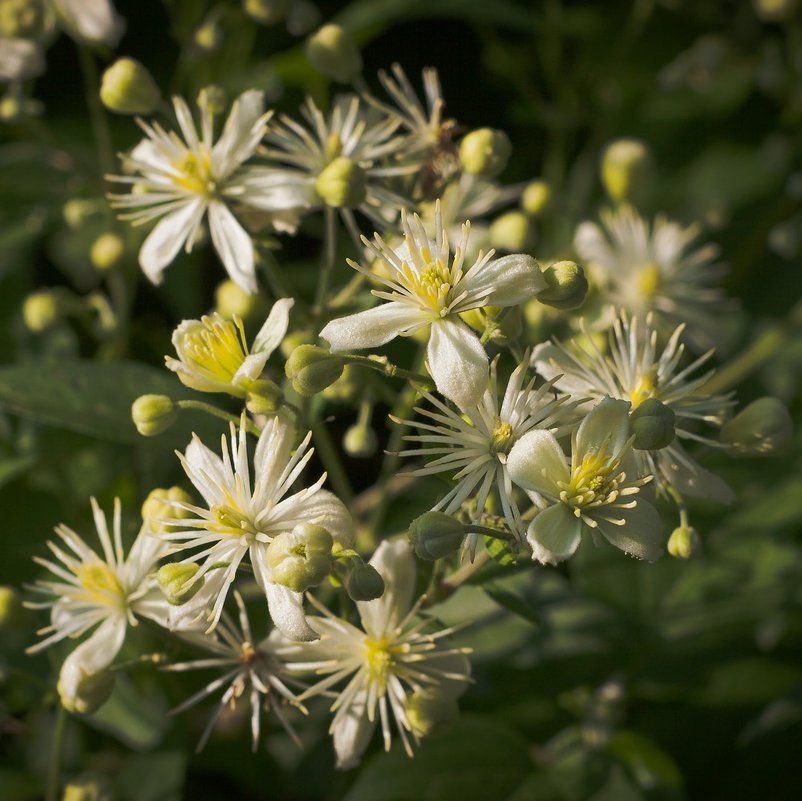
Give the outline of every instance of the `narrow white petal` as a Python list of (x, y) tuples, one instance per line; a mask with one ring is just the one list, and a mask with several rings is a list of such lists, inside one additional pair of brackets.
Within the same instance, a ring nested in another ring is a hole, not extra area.
[(257, 289), (255, 273), (253, 244), (250, 237), (225, 204), (217, 201), (209, 205), (209, 224), (212, 241), (230, 277), (247, 293), (253, 293)]
[(332, 352), (370, 348), (382, 345), (425, 321), (425, 315), (414, 307), (400, 302), (388, 302), (369, 310), (330, 321), (320, 332), (320, 336), (329, 342)]
[(356, 603), (366, 632), (374, 638), (380, 638), (394, 630), (410, 610), (415, 586), (415, 561), (410, 543), (406, 539), (384, 540), (375, 551), (370, 563), (382, 576), (386, 585), (383, 595), (378, 599)]
[(338, 713), (332, 727), (333, 742), (337, 759), (337, 768), (346, 769), (356, 767), (372, 736), (376, 723), (368, 720), (366, 705), (366, 695), (365, 691), (359, 691), (354, 697), (350, 705)]
[(454, 402), (464, 411), (469, 410), (479, 402), (487, 386), (488, 378), (488, 357), (477, 336), (462, 322), (449, 319), (444, 319), (432, 324), (427, 353), (429, 370), (439, 392)]
[(270, 355), (278, 346), (286, 334), (289, 322), (289, 314), (294, 304), (294, 298), (283, 298), (276, 301), (271, 310), (265, 322), (256, 336), (251, 349), (253, 353), (266, 353)]
[(200, 199), (190, 199), (183, 205), (166, 215), (152, 230), (141, 247), (139, 255), (139, 263), (146, 276), (155, 284), (160, 283), (163, 271), (174, 259), (200, 221), (205, 209), (205, 203)]

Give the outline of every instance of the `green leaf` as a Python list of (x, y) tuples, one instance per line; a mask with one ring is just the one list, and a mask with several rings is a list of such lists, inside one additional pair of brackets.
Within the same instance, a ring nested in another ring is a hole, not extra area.
[(36, 462), (36, 457), (32, 454), (23, 456), (13, 457), (0, 461), (0, 487), (22, 474)]
[(651, 739), (637, 732), (622, 730), (617, 732), (608, 745), (608, 751), (622, 762), (641, 788), (664, 787), (678, 789), (682, 787), (682, 776), (674, 760)]
[(118, 777), (116, 784), (122, 801), (181, 801), (187, 761), (186, 755), (179, 751), (168, 751), (134, 755), (127, 760)]
[(535, 626), (542, 626), (544, 621), (537, 608), (520, 595), (496, 584), (485, 584), (482, 588), (487, 594), (491, 598), (497, 603)]

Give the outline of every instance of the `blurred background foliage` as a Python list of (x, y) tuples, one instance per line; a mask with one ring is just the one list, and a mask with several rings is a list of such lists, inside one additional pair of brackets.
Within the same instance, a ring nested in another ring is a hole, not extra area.
[[(412, 764), (396, 746), (386, 755), (375, 746), (361, 770), (337, 774), (325, 728), (325, 703), (301, 724), (302, 754), (277, 727), (257, 754), (249, 753), (243, 717), (233, 714), (200, 755), (191, 753), (208, 710), (172, 719), (165, 712), (206, 679), (160, 673), (143, 661), (119, 682), (111, 701), (89, 720), (68, 720), (65, 774), (92, 777), (119, 801), (237, 799), (594, 801), (801, 798), (802, 776), (797, 766), (802, 737), (802, 448), (797, 445), (780, 459), (711, 462), (740, 492), (732, 508), (692, 507), (704, 548), (689, 562), (666, 558), (651, 566), (590, 546), (562, 569), (499, 569), (450, 598), (438, 611), (445, 622), (475, 620), (459, 637), (474, 648), (475, 685), (465, 694), (461, 719), (425, 742)], [(730, 350), (735, 353), (761, 337), (779, 344), (739, 390), (741, 403), (770, 392), (786, 400), (798, 422), (802, 348), (798, 302), (802, 243), (802, 19), (793, 0), (577, 0), (359, 0), (349, 3), (319, 1), (319, 21), (340, 21), (361, 44), (367, 83), (377, 91), (376, 71), (399, 61), (415, 83), (424, 65), (438, 67), (449, 114), (467, 129), (487, 125), (507, 131), (515, 151), (504, 177), (509, 183), (543, 177), (554, 186), (556, 201), (540, 224), (534, 253), (544, 261), (568, 254), (575, 224), (595, 215), (604, 201), (597, 173), (600, 151), (615, 136), (640, 136), (654, 151), (658, 178), (647, 208), (703, 225), (705, 238), (719, 243), (730, 270), (726, 289), (741, 302), (731, 319)], [(171, 450), (186, 443), (190, 429), (215, 426), (190, 415), (161, 439), (139, 439), (130, 421), (130, 402), (143, 391), (178, 394), (178, 383), (160, 367), (175, 323), (211, 307), (221, 271), (210, 248), (179, 259), (158, 291), (137, 274), (136, 234), (128, 230), (124, 270), (110, 275), (94, 269), (88, 255), (95, 240), (112, 227), (101, 175), (111, 169), (96, 147), (87, 101), (110, 52), (81, 58), (74, 43), (62, 35), (47, 51), (47, 72), (30, 87), (43, 112), (0, 127), (0, 453), (0, 583), (18, 586), (38, 573), (32, 561), (59, 520), (89, 531), (89, 495), (107, 505), (119, 494), (134, 531), (137, 507), (151, 488), (181, 479)], [(191, 96), (212, 80), (233, 94), (256, 85), (278, 109), (294, 114), (305, 92), (324, 102), (332, 89), (305, 61), (302, 42), (282, 25), (259, 27), (234, 2), (117, 0), (128, 27), (117, 53), (141, 59), (167, 92)], [(0, 654), (0, 798), (16, 801), (43, 797), (57, 702), (53, 684), (61, 653), (24, 656), (40, 622), (4, 592)], [(24, 323), (22, 301), (42, 287), (68, 287), (82, 303), (39, 332)], [(283, 242), (276, 258), (311, 298), (317, 264), (310, 237)], [(127, 117), (110, 119), (114, 151), (134, 145), (139, 131)], [(100, 291), (122, 294), (131, 317), (107, 326)], [(121, 658), (163, 647), (143, 628), (130, 637)], [(219, 28), (219, 47), (199, 49), (195, 33), (211, 19)], [(416, 511), (408, 497), (391, 510), (392, 531), (403, 529)]]

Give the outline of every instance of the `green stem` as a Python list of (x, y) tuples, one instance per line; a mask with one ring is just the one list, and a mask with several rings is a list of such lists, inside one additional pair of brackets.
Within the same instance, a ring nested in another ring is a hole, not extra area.
[[(242, 419), (214, 406), (204, 401), (192, 400), (180, 400), (175, 403), (178, 408), (183, 410), (188, 409), (197, 410), (234, 424), (238, 428)], [(245, 425), (247, 431), (257, 437), (261, 434), (261, 430), (249, 418), (245, 417)]]
[(486, 551), (481, 551), (472, 562), (466, 564), (442, 581), (440, 586), (441, 590), (448, 594), (453, 593), (460, 586), (465, 583), (477, 573), (490, 560), (490, 554)]
[(86, 47), (79, 47), (79, 55), (84, 84), (86, 100), (89, 112), (90, 121), (98, 152), (102, 173), (106, 175), (114, 171), (114, 152), (106, 115), (100, 101), (99, 91), (100, 85), (98, 73), (93, 54)]
[(322, 255), (314, 306), (314, 314), (316, 322), (324, 313), (327, 305), (326, 298), (330, 282), (331, 275), (336, 261), (337, 231), (337, 219), (335, 209), (325, 205), (324, 210), (325, 229)]
[(690, 528), (688, 512), (687, 507), (681, 494), (673, 485), (667, 485), (666, 489), (668, 493), (675, 502), (679, 511), (680, 521), (680, 526), (686, 528)]
[(467, 524), (465, 528), (466, 533), (477, 533), (497, 539), (508, 541), (514, 540), (514, 535), (509, 532), (474, 524)]
[(386, 357), (368, 357), (356, 355), (347, 355), (342, 357), (344, 362), (364, 366), (377, 371), (389, 377), (396, 377), (410, 380), (427, 386), (432, 384), (432, 379), (428, 376), (418, 372), (410, 371), (399, 367), (389, 362)]
[(316, 449), (336, 493), (349, 508), (353, 500), (354, 495), (336, 447), (324, 422), (316, 419), (311, 426)]
[(58, 801), (59, 793), (62, 755), (65, 729), (66, 727), (67, 713), (63, 706), (59, 703), (54, 729), (49, 770), (48, 783), (46, 797), (46, 801)]

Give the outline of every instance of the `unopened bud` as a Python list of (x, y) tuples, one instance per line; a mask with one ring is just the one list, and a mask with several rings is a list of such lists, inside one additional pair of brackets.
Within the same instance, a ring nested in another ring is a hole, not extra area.
[(409, 527), (408, 536), (418, 557), (432, 561), (448, 556), (457, 550), (462, 543), (466, 533), (465, 526), (454, 518), (444, 513), (437, 511), (428, 511), (411, 522)]
[(122, 114), (152, 114), (161, 102), (161, 93), (151, 74), (144, 65), (134, 59), (125, 57), (117, 60), (104, 72), (101, 83), (100, 96), (102, 103), (111, 111)]
[(528, 251), (534, 243), (534, 229), (528, 217), (520, 211), (510, 211), (498, 217), (491, 225), (489, 231), (490, 243), (495, 249), (512, 252)]
[(15, 92), (9, 92), (0, 99), (0, 121), (7, 123), (12, 123), (22, 119), (25, 115), (25, 107), (24, 100)]
[(223, 42), (223, 32), (216, 20), (210, 19), (197, 28), (194, 35), (194, 42), (197, 47), (204, 52), (208, 53), (212, 53), (218, 50)]
[(545, 212), (551, 203), (552, 199), (552, 192), (551, 187), (545, 180), (535, 180), (526, 186), (521, 197), (521, 206), (524, 212), (533, 217), (539, 217)]
[(218, 85), (207, 85), (200, 90), (197, 97), (197, 104), (200, 109), (204, 110), (213, 115), (219, 114), (226, 110), (228, 101), (226, 90)]
[(459, 156), (462, 167), (468, 173), (490, 178), (498, 176), (505, 168), (512, 151), (510, 142), (505, 132), (488, 128), (482, 128), (470, 132), (462, 140), (459, 150)]
[(588, 291), (588, 282), (583, 268), (574, 262), (565, 260), (557, 262), (551, 265), (542, 272), (548, 287), (537, 294), (537, 300), (542, 303), (563, 310), (576, 309), (583, 303)]
[(110, 270), (116, 266), (120, 261), (124, 253), (125, 247), (124, 243), (120, 236), (112, 232), (108, 232), (98, 237), (92, 245), (90, 251), (90, 259), (93, 265), (98, 271), (103, 272)]
[(334, 208), (349, 208), (357, 206), (366, 198), (366, 178), (364, 170), (355, 162), (345, 156), (337, 157), (327, 165), (318, 176), (315, 183), (315, 189), (318, 195), (325, 204)]
[(695, 529), (688, 526), (679, 526), (673, 530), (668, 540), (667, 547), (668, 553), (675, 558), (688, 559), (698, 550), (700, 542), (698, 534)]
[(0, 631), (8, 630), (9, 628), (13, 628), (24, 619), (24, 613), (22, 603), (19, 594), (13, 587), (0, 585)]
[(244, 321), (256, 319), (258, 317), (266, 317), (268, 311), (263, 297), (257, 294), (246, 293), (238, 284), (228, 278), (217, 286), (215, 292), (215, 310), (222, 316), (227, 319), (238, 317)]
[(285, 373), (290, 380), (294, 389), (301, 395), (310, 396), (317, 394), (337, 380), (342, 373), (344, 364), (341, 358), (320, 347), (306, 344), (301, 345), (295, 349), (285, 363)]
[(159, 533), (171, 530), (171, 526), (161, 521), (168, 519), (178, 520), (192, 517), (193, 513), (177, 504), (192, 504), (192, 497), (184, 490), (176, 485), (168, 488), (156, 488), (150, 492), (141, 507), (141, 515), (143, 522), (147, 524), (150, 531), (154, 533)]
[(414, 733), (419, 737), (426, 736), (439, 726), (455, 718), (458, 713), (458, 706), (455, 699), (442, 693), (431, 690), (419, 690), (407, 697), (405, 705), (406, 718)]
[(658, 450), (668, 446), (675, 439), (675, 414), (673, 410), (655, 398), (647, 398), (630, 413), (630, 428), (635, 437), (632, 447), (639, 450)]
[(287, 10), (288, 0), (244, 0), (243, 5), (243, 9), (246, 14), (257, 22), (268, 26), (279, 22), (284, 16)]
[(113, 801), (114, 795), (107, 779), (103, 776), (92, 774), (88, 774), (69, 781), (65, 787), (62, 801)]
[(280, 388), (272, 381), (268, 379), (256, 379), (249, 385), (249, 389), (246, 395), (246, 406), (249, 412), (256, 415), (274, 415), (279, 411), (284, 401), (284, 397)]
[(364, 383), (361, 379), (358, 371), (353, 364), (346, 364), (340, 378), (328, 387), (322, 393), (323, 397), (333, 402), (347, 403), (351, 403), (356, 401), (364, 391)]
[(355, 458), (366, 458), (375, 454), (377, 450), (378, 446), (377, 436), (370, 426), (357, 423), (348, 428), (343, 439), (343, 448), (348, 455)]
[(78, 229), (83, 225), (91, 218), (97, 215), (100, 211), (100, 206), (98, 200), (74, 198), (65, 202), (62, 211), (62, 215), (65, 222), (71, 229)]
[(81, 714), (90, 714), (100, 708), (109, 698), (113, 690), (115, 682), (114, 673), (110, 670), (104, 669), (95, 673), (88, 673), (74, 665), (74, 669), (80, 671), (81, 675), (75, 684), (74, 688), (67, 689), (63, 679), (60, 679), (57, 685), (57, 689), (62, 706), (70, 713)]
[(345, 588), (350, 598), (355, 601), (369, 601), (381, 597), (384, 592), (385, 586), (383, 578), (373, 566), (362, 562), (357, 562), (348, 574), (344, 582)]
[(133, 421), (139, 433), (144, 436), (155, 436), (168, 429), (176, 419), (177, 415), (176, 406), (172, 399), (164, 395), (148, 394), (141, 396), (134, 401), (131, 411)]
[(602, 156), (601, 171), (602, 181), (609, 197), (615, 202), (629, 201), (636, 202), (644, 197), (651, 186), (654, 168), (651, 151), (645, 143), (637, 139), (623, 138), (609, 143)]
[(771, 397), (763, 397), (749, 404), (721, 428), (720, 442), (728, 446), (734, 454), (744, 456), (764, 456), (772, 454), (786, 446), (791, 440), (793, 433), (793, 423), (786, 407), (778, 399)]
[(204, 578), (194, 579), (200, 568), (198, 564), (190, 563), (168, 563), (160, 567), (156, 574), (157, 580), (169, 603), (173, 605), (180, 605), (191, 599), (199, 590), (203, 586)]
[(266, 551), (266, 560), (271, 572), (271, 580), (296, 592), (302, 592), (321, 583), (331, 573), (331, 553), (333, 545), (333, 537), (324, 527), (310, 523), (297, 524), (290, 532), (284, 532), (275, 537), (270, 543)]
[(309, 61), (316, 70), (328, 78), (341, 83), (350, 83), (358, 77), (362, 70), (362, 59), (359, 51), (351, 35), (342, 26), (334, 24), (327, 24), (318, 29), (306, 42), (306, 54)]
[(22, 312), (25, 325), (29, 330), (35, 333), (39, 333), (52, 327), (62, 320), (64, 312), (64, 304), (59, 294), (51, 290), (43, 290), (29, 295), (23, 303)]

